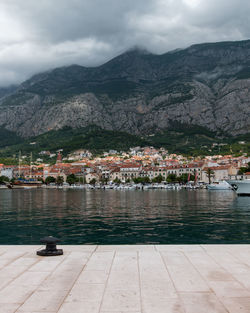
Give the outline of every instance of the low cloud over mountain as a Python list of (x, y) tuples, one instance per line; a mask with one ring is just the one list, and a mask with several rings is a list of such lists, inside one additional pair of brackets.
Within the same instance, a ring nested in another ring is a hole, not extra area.
[(212, 0), (125, 0), (44, 0), (39, 2), (31, 0), (1, 0), (0, 8), (0, 86), (6, 86), (23, 81), (33, 74), (50, 68), (77, 63), (86, 66), (92, 66), (99, 65), (131, 47), (135, 46), (142, 46), (155, 53), (160, 53), (177, 48), (184, 48), (194, 43), (217, 41), (246, 39), (250, 37), (249, 20), (250, 14), (250, 3), (246, 0), (222, 0), (218, 1)]

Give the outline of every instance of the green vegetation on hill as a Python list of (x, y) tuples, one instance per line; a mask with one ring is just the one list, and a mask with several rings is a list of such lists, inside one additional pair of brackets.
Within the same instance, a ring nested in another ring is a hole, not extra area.
[(219, 134), (202, 127), (173, 123), (168, 130), (164, 130), (147, 136), (141, 137), (122, 132), (104, 130), (99, 127), (93, 125), (85, 128), (73, 129), (69, 127), (65, 127), (59, 130), (53, 130), (33, 138), (23, 139), (8, 131), (0, 128), (0, 162), (5, 163), (4, 160), (7, 160), (9, 165), (16, 161), (10, 157), (17, 155), (19, 150), (24, 154), (28, 154), (33, 153), (34, 158), (38, 157), (40, 152), (48, 149), (51, 153), (63, 148), (64, 155), (79, 149), (87, 149), (97, 154), (110, 149), (114, 149), (120, 151), (125, 151), (134, 146), (153, 146), (157, 148), (164, 147), (171, 153), (177, 153), (196, 156), (201, 155), (228, 154), (239, 154), (246, 153), (250, 155), (250, 134), (237, 137), (227, 137), (223, 134)]
[(0, 149), (0, 157), (6, 157), (15, 154), (20, 150), (21, 150), (23, 154), (32, 152), (36, 155), (43, 150), (48, 150), (52, 152), (63, 148), (64, 154), (66, 154), (79, 149), (88, 149), (94, 152), (98, 152), (111, 149), (122, 150), (127, 150), (133, 146), (143, 146), (147, 145), (147, 142), (139, 137), (122, 132), (117, 132), (105, 130), (95, 126), (90, 126), (85, 128), (75, 129), (68, 127), (58, 130), (53, 130), (39, 136), (27, 139), (19, 144), (16, 144)]
[(17, 135), (16, 134), (16, 133), (9, 131), (2, 127), (0, 127), (0, 149), (4, 148), (5, 147), (13, 145), (18, 144), (24, 141), (24, 139), (23, 139)]
[(164, 130), (155, 134), (154, 136), (150, 136), (149, 139), (152, 145), (156, 147), (165, 147), (169, 152), (174, 153), (179, 153), (187, 155), (200, 155), (213, 154), (213, 150), (211, 149), (214, 143), (219, 144), (225, 142), (225, 139), (220, 139), (217, 133), (211, 131), (203, 127), (198, 126), (194, 125), (188, 125), (175, 122), (171, 124), (168, 130)]
[(236, 137), (228, 136), (222, 132), (213, 132), (203, 127), (195, 125), (188, 125), (175, 122), (171, 124), (168, 130), (165, 130), (147, 138), (154, 147), (165, 147), (170, 153), (180, 153), (186, 155), (200, 156), (203, 155), (213, 155), (220, 154), (225, 155), (227, 154), (240, 155), (244, 153), (250, 155), (250, 134), (241, 135)]

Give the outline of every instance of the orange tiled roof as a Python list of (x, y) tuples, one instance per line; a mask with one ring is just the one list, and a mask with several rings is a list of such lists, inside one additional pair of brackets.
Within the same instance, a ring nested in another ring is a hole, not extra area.
[(209, 169), (214, 170), (212, 171), (221, 170), (225, 170), (230, 168), (232, 166), (230, 165), (224, 165), (222, 166), (209, 167), (205, 167), (204, 169), (205, 171)]

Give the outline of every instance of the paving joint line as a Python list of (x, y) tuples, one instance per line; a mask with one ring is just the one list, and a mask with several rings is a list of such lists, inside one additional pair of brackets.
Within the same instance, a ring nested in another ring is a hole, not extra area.
[[(212, 293), (215, 297), (225, 310), (225, 311), (229, 313), (229, 312), (221, 300), (217, 295), (213, 289), (209, 286), (209, 283), (207, 283), (205, 278), (196, 266), (194, 265), (193, 264), (189, 257), (188, 257), (184, 252), (185, 256), (193, 266), (200, 275), (201, 276), (204, 281), (205, 279), (205, 281), (209, 288), (210, 292), (209, 291), (210, 295)], [(208, 257), (212, 259), (212, 260), (214, 260), (210, 257), (211, 256), (206, 253)], [(220, 265), (216, 263), (221, 269), (223, 269)]]
[(191, 261), (185, 253), (185, 251), (180, 252), (183, 254), (183, 255), (187, 260), (192, 267), (197, 273), (203, 281), (207, 286), (209, 289), (210, 291), (211, 289), (209, 285), (203, 276), (202, 274), (201, 276), (201, 274), (196, 267)]
[(180, 301), (182, 309), (185, 311), (183, 312), (187, 312), (185, 308), (184, 303), (181, 297), (173, 280), (167, 265), (163, 257), (162, 252), (163, 251), (160, 251), (158, 252), (164, 265), (170, 279), (173, 285), (176, 292), (177, 298)]
[[(2, 287), (1, 286), (0, 291), (2, 291), (5, 287), (11, 283), (20, 276), (25, 272), (23, 272), (17, 275), (17, 276), (13, 278)], [(2, 268), (1, 269), (1, 270), (8, 266), (10, 266), (12, 262), (13, 263), (14, 262), (25, 255), (26, 254), (28, 254), (28, 252), (25, 252), (25, 253), (14, 259), (8, 263)], [(25, 271), (35, 264), (38, 262), (36, 262), (32, 264), (33, 265), (28, 266), (26, 270)]]
[[(91, 250), (91, 252), (88, 258), (87, 257), (87, 262), (84, 264), (82, 269), (77, 276), (73, 282), (71, 287), (65, 296), (64, 296), (62, 301), (57, 311), (55, 312), (57, 313), (59, 312), (61, 308), (64, 303), (65, 299), (68, 297), (74, 286), (76, 282), (84, 270), (87, 264), (94, 253), (96, 252), (97, 246), (96, 247), (92, 252)], [(70, 254), (73, 252), (72, 250)]]
[[(226, 272), (230, 275), (231, 275), (234, 280), (235, 281), (239, 283), (243, 288), (244, 289), (245, 289), (250, 292), (250, 290), (244, 286), (241, 282), (236, 279), (234, 275), (235, 275), (235, 273), (231, 273), (224, 267), (219, 263), (217, 261), (212, 255), (207, 252), (207, 255), (220, 267)], [(234, 259), (235, 257), (235, 256), (231, 254), (233, 257)], [(230, 254), (228, 251), (227, 252)], [(246, 297), (241, 297), (244, 298)], [(243, 262), (242, 264), (244, 264)], [(236, 259), (237, 261), (237, 258)]]
[(139, 259), (140, 261), (139, 255), (140, 251), (137, 251), (137, 266), (138, 270), (139, 282), (139, 289), (140, 297), (141, 313), (144, 313), (142, 301), (142, 294), (141, 275), (140, 268)]
[(103, 293), (102, 297), (98, 311), (98, 313), (101, 313), (101, 308), (103, 304), (104, 297), (107, 289), (108, 282), (110, 278), (110, 275), (114, 261), (117, 251), (115, 249), (114, 252), (113, 256), (108, 273), (108, 277), (105, 284)]
[[(237, 273), (232, 273), (231, 275), (235, 281), (239, 283), (240, 286), (241, 284), (241, 288), (242, 286), (244, 290), (245, 289), (250, 292), (250, 288), (246, 288), (244, 284), (235, 277), (236, 274), (237, 276)], [(243, 262), (238, 257), (233, 255), (232, 253), (227, 251), (232, 257), (241, 262), (242, 265), (245, 265), (250, 268), (250, 266), (249, 266)], [(241, 298), (245, 298), (247, 297), (243, 297)]]
[[(29, 295), (18, 307), (14, 312), (15, 313), (16, 313), (23, 304), (37, 291), (42, 283), (56, 270), (59, 265), (61, 265), (66, 258), (65, 256), (62, 261), (50, 272), (48, 272), (48, 274), (40, 284), (40, 285), (37, 286)], [(38, 262), (36, 262), (29, 267), (29, 269), (36, 265), (37, 264), (44, 259), (41, 257), (39, 257), (37, 261)]]
[(238, 257), (237, 255), (235, 256), (232, 251), (228, 250), (230, 251), (227, 251), (231, 256), (237, 260), (242, 264), (246, 266), (250, 269), (250, 265), (246, 263), (247, 262), (243, 260)]

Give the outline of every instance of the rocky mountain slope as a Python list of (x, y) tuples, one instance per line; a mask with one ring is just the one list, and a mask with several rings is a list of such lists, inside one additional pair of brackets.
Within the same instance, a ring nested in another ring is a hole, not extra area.
[(18, 86), (16, 85), (11, 85), (7, 87), (0, 87), (0, 101), (4, 99), (3, 98), (8, 96), (12, 94), (17, 90)]
[(233, 135), (250, 133), (250, 40), (240, 42), (226, 42), (195, 45), (183, 50), (179, 50), (161, 55), (156, 55), (140, 50), (131, 50), (96, 68), (88, 68), (76, 65), (56, 69), (36, 75), (19, 86), (15, 92), (8, 96), (0, 99), (0, 127), (16, 132), (19, 136), (28, 137), (37, 135), (67, 126), (78, 128), (95, 125), (107, 130), (124, 131), (133, 134), (151, 134), (174, 127), (175, 123), (201, 126), (215, 132)]

